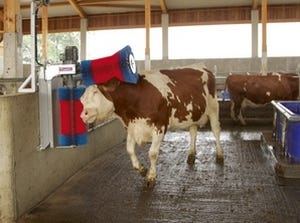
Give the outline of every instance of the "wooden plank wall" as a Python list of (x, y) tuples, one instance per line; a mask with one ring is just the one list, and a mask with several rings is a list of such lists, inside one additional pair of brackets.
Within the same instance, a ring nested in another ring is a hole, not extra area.
[[(168, 10), (169, 18), (169, 26), (201, 25), (202, 24), (231, 24), (250, 23), (251, 19), (251, 7), (235, 7), (231, 8), (227, 7), (228, 8), (205, 8), (181, 10)], [(119, 28), (139, 28), (144, 27), (145, 16), (143, 12), (135, 12), (131, 13), (105, 14), (88, 16), (88, 30), (118, 29)], [(268, 22), (300, 22), (300, 4), (295, 5), (277, 5), (268, 7)], [(49, 32), (60, 32), (79, 31), (80, 27), (80, 16), (68, 16), (70, 17), (49, 18)], [(152, 27), (156, 27), (161, 26), (161, 11), (153, 11), (151, 14), (151, 19)], [(30, 34), (30, 20), (23, 20), (23, 34)]]

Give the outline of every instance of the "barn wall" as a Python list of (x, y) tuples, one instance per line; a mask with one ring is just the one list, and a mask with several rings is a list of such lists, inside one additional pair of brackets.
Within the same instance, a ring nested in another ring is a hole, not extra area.
[(109, 122), (89, 133), (89, 144), (83, 147), (70, 149), (47, 149), (44, 151), (38, 151), (39, 143), (39, 123), (38, 100), (38, 94), (34, 93), (32, 94), (20, 94), (0, 96), (0, 178), (0, 222), (6, 222), (9, 217), (18, 217), (26, 211), (31, 208), (52, 192), (77, 171), (103, 152), (113, 146), (122, 142), (125, 138), (125, 132), (120, 122), (116, 120)]
[[(234, 58), (230, 59), (190, 59), (168, 60), (151, 60), (151, 69), (165, 69), (176, 68), (176, 67), (189, 65), (195, 63), (204, 63), (206, 67), (216, 74), (217, 92), (220, 98), (221, 91), (225, 89), (225, 80), (228, 74), (233, 73), (240, 73), (244, 74), (249, 73), (259, 73), (261, 70), (261, 58)], [(278, 57), (274, 58), (268, 58), (268, 71), (274, 71), (291, 72), (296, 73), (300, 76), (300, 57)], [(145, 65), (145, 61), (136, 61), (139, 72), (140, 71), (144, 70)]]
[[(260, 72), (261, 68), (261, 58), (235, 58), (223, 59), (189, 59), (167, 60), (151, 60), (151, 69), (170, 68), (175, 68), (179, 66), (184, 66), (195, 63), (203, 62), (211, 71), (216, 72), (217, 76), (227, 76), (230, 72), (235, 73), (244, 72), (255, 73)], [(300, 73), (300, 57), (268, 57), (268, 71), (280, 71)], [(138, 70), (144, 70), (144, 61), (137, 61)]]

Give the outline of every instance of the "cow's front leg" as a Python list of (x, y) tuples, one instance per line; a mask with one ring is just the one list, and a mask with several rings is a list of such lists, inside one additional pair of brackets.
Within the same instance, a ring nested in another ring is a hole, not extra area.
[(152, 188), (155, 185), (156, 181), (156, 165), (160, 147), (161, 142), (164, 136), (164, 134), (161, 134), (157, 133), (159, 134), (154, 134), (152, 138), (152, 142), (148, 153), (150, 161), (150, 169), (147, 176), (146, 181), (146, 185), (148, 188)]
[(147, 172), (147, 168), (146, 168), (141, 164), (140, 163), (135, 153), (135, 144), (136, 144), (134, 139), (133, 138), (129, 133), (127, 136), (127, 151), (130, 157), (132, 164), (132, 165), (142, 176), (146, 176)]
[(189, 165), (193, 165), (195, 161), (196, 155), (196, 141), (197, 131), (197, 127), (198, 126), (194, 125), (189, 128), (190, 136), (190, 146), (189, 153), (188, 157), (187, 162)]

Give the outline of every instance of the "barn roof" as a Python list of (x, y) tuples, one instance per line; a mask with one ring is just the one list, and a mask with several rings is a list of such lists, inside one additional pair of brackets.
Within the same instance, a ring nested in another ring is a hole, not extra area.
[[(112, 13), (139, 12), (144, 11), (144, 0), (41, 0), (45, 2), (49, 1), (48, 15), (49, 17), (72, 16), (89, 17), (87, 16), (102, 14)], [(261, 1), (257, 0), (226, 0), (228, 1), (220, 0), (172, 0), (151, 0), (151, 9), (154, 11), (168, 12), (170, 10), (183, 10), (209, 8), (220, 8), (227, 7), (225, 8), (240, 7), (250, 7), (254, 8), (259, 7)], [(30, 16), (30, 4), (32, 0), (20, 0), (22, 17), (27, 18)], [(268, 6), (281, 5), (300, 4), (300, 0), (268, 0)], [(0, 6), (2, 9), (4, 0), (0, 0)]]
[[(124, 28), (140, 28), (145, 26), (145, 2), (148, 0), (35, 0), (42, 2), (49, 2), (47, 9), (48, 21), (48, 32), (57, 32), (80, 31), (80, 19), (85, 17), (88, 21), (88, 30), (94, 30)], [(208, 24), (228, 24), (251, 23), (251, 10), (256, 9), (261, 10), (261, 6), (262, 0), (200, 0), (149, 0), (151, 3), (151, 26), (156, 27), (161, 26), (161, 15), (166, 12), (169, 16), (169, 26), (178, 26)], [(296, 21), (300, 22), (300, 0), (268, 0), (268, 22), (285, 22)], [(23, 21), (22, 29), (24, 34), (30, 33), (30, 5), (33, 0), (19, 0), (21, 7), (21, 13)], [(3, 4), (5, 0), (0, 0), (0, 9), (3, 8)]]

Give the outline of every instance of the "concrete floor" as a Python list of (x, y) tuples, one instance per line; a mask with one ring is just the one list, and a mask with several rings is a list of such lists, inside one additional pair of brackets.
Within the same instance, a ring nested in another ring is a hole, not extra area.
[[(123, 143), (113, 148), (95, 160), (71, 178), (46, 199), (29, 212), (19, 219), (18, 223), (58, 223), (143, 222), (210, 222), (254, 222), (295, 223), (300, 222), (300, 181), (279, 178), (275, 173), (273, 164), (268, 155), (260, 148), (261, 127), (238, 128), (224, 129), (221, 135), (221, 140), (225, 153), (224, 165), (216, 165), (215, 158), (214, 139), (210, 131), (198, 131), (198, 149), (195, 165), (191, 167), (186, 162), (188, 151), (189, 136), (187, 132), (173, 132), (167, 134), (163, 143), (157, 164), (158, 178), (156, 186), (151, 190), (145, 190), (143, 186), (143, 179), (133, 169)], [(143, 148), (137, 150), (142, 162), (149, 164), (147, 156), (148, 144)]]

